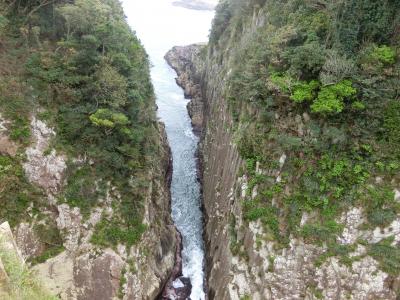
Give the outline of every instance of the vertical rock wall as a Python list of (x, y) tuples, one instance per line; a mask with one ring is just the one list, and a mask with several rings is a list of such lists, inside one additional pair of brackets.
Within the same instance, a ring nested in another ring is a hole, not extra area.
[[(198, 51), (193, 46), (174, 48), (166, 57), (178, 73), (178, 83), (185, 88), (188, 95), (203, 103), (195, 107), (201, 107), (203, 114), (201, 149), (203, 190), (205, 219), (205, 239), (207, 251), (207, 279), (210, 299), (254, 299), (288, 299), (396, 299), (400, 281), (381, 270), (378, 262), (368, 255), (366, 248), (360, 245), (348, 256), (354, 260), (352, 264), (345, 264), (334, 256), (327, 259), (321, 264), (316, 263), (318, 258), (326, 251), (326, 247), (306, 243), (301, 239), (290, 237), (289, 245), (282, 249), (277, 248), (273, 237), (267, 238), (260, 221), (247, 223), (243, 221), (242, 203), (249, 198), (255, 198), (258, 192), (256, 185), (250, 192), (248, 178), (240, 172), (245, 166), (238, 153), (231, 114), (228, 110), (228, 104), (223, 95), (231, 57), (229, 45), (224, 48), (210, 50), (208, 58), (201, 54), (203, 46), (198, 46)], [(362, 208), (349, 207), (349, 211), (341, 216), (338, 221), (344, 226), (343, 234), (336, 240), (339, 245), (346, 245), (346, 241), (361, 238), (378, 242), (390, 234), (395, 236), (394, 244), (399, 238), (396, 220), (387, 228), (381, 230), (363, 231), (357, 227), (362, 223)], [(277, 169), (262, 170), (257, 163), (256, 173), (272, 175), (279, 182), (281, 171), (290, 153), (282, 153)], [(263, 22), (262, 13), (254, 15), (243, 30), (242, 43)], [(307, 122), (310, 118), (306, 115), (295, 117), (302, 122)], [(303, 215), (302, 227), (310, 216)], [(241, 109), (251, 109), (249, 106)]]
[[(91, 244), (90, 240), (96, 225), (100, 220), (103, 212), (112, 213), (111, 199), (109, 195), (99, 202), (99, 206), (92, 208), (89, 218), (84, 219), (78, 207), (73, 208), (66, 204), (57, 204), (57, 195), (63, 187), (66, 176), (65, 171), (67, 167), (64, 156), (51, 149), (51, 140), (56, 133), (43, 122), (33, 117), (31, 124), (32, 143), (26, 150), (26, 160), (23, 166), (30, 182), (43, 190), (47, 198), (47, 210), (42, 212), (54, 219), (62, 238), (64, 251), (40, 264), (34, 266), (34, 272), (52, 294), (59, 295), (61, 299), (102, 299), (106, 300), (120, 298), (127, 299), (155, 299), (169, 278), (175, 263), (175, 252), (177, 245), (176, 231), (170, 216), (170, 185), (172, 166), (166, 135), (163, 125), (159, 124), (160, 159), (161, 165), (149, 172), (150, 183), (145, 198), (144, 222), (148, 227), (141, 240), (129, 250), (121, 244), (114, 249), (103, 249)], [(45, 246), (40, 241), (33, 228), (41, 222), (33, 219), (31, 223), (20, 223), (15, 229), (15, 243), (21, 251), (21, 257), (28, 259), (42, 254)], [(2, 138), (7, 139), (7, 134), (3, 133)]]

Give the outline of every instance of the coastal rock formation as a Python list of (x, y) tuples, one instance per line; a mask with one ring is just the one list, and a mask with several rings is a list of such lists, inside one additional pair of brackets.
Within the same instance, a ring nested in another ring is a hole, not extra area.
[(173, 69), (177, 72), (178, 76), (176, 79), (176, 83), (184, 90), (185, 97), (191, 99), (187, 106), (189, 114), (191, 118), (193, 129), (196, 135), (200, 135), (203, 122), (203, 110), (204, 110), (200, 84), (199, 83), (201, 80), (199, 70), (197, 69), (200, 62), (198, 61), (200, 52), (202, 48), (198, 45), (192, 45), (184, 47), (177, 46), (172, 49), (165, 55), (165, 59)]
[[(195, 99), (193, 104), (188, 106), (189, 110), (195, 107), (195, 120), (202, 120), (204, 123), (193, 121), (198, 129), (204, 126), (201, 145), (203, 191), (205, 214), (205, 237), (207, 252), (207, 278), (210, 299), (287, 299), (397, 299), (397, 287), (399, 279), (383, 271), (379, 262), (369, 255), (367, 247), (360, 244), (347, 254), (352, 263), (346, 263), (338, 256), (332, 255), (321, 261), (321, 257), (325, 257), (327, 250), (326, 245), (311, 244), (301, 238), (290, 237), (287, 247), (279, 248), (273, 237), (268, 235), (260, 221), (244, 222), (243, 203), (249, 199), (255, 199), (258, 194), (257, 185), (252, 184), (246, 175), (239, 175), (246, 163), (240, 156), (233, 131), (234, 122), (223, 92), (226, 81), (226, 67), (229, 63), (229, 56), (225, 57), (223, 64), (217, 63), (221, 53), (217, 50), (205, 57), (203, 45), (191, 45), (187, 47), (175, 47), (165, 57), (178, 74), (177, 82), (184, 88), (188, 97)], [(390, 236), (394, 236), (393, 246), (400, 237), (397, 228), (399, 217), (386, 228), (361, 229), (364, 215), (362, 208), (350, 207), (336, 221), (343, 226), (342, 234), (337, 237), (337, 245), (348, 245), (364, 239), (377, 244)], [(258, 161), (255, 170), (256, 174), (273, 176), (276, 182), (280, 182), (282, 170), (286, 163), (288, 155), (281, 152), (278, 166), (274, 169), (262, 170)], [(243, 30), (250, 36), (264, 21), (263, 17), (254, 15), (249, 27)], [(298, 127), (298, 135), (304, 134), (303, 126), (311, 120), (306, 112), (303, 116), (298, 116), (295, 123), (303, 125)], [(300, 226), (304, 226), (313, 219), (313, 214), (303, 214)]]
[(63, 174), (66, 169), (65, 157), (57, 155), (56, 150), (51, 150), (49, 154), (45, 152), (50, 150), (50, 141), (56, 133), (43, 122), (35, 117), (33, 117), (31, 123), (31, 130), (33, 138), (33, 143), (26, 151), (27, 161), (24, 165), (24, 169), (29, 180), (45, 190), (48, 195), (55, 195), (60, 189), (63, 182), (62, 180)]
[[(175, 250), (178, 246), (175, 238), (175, 228), (170, 220), (169, 207), (169, 179), (170, 174), (169, 149), (167, 145), (163, 126), (160, 125), (160, 137), (164, 146), (163, 158), (164, 164), (153, 176), (153, 181), (148, 192), (149, 198), (146, 199), (146, 223), (150, 225), (139, 244), (128, 251), (123, 245), (118, 246), (117, 251), (110, 249), (101, 249), (91, 244), (90, 239), (96, 225), (100, 220), (103, 212), (112, 213), (110, 199), (104, 201), (103, 206), (93, 209), (88, 219), (84, 220), (78, 208), (72, 208), (66, 204), (57, 205), (57, 226), (62, 234), (65, 251), (41, 264), (34, 267), (37, 272), (38, 276), (52, 293), (61, 295), (61, 299), (112, 299), (120, 295), (125, 299), (154, 299), (164, 285), (175, 263)], [(29, 238), (30, 230), (20, 231), (19, 240), (25, 240)], [(156, 220), (163, 220), (163, 223), (157, 224)], [(59, 186), (61, 182), (56, 182), (54, 186)], [(144, 249), (149, 252), (144, 253)]]
[[(171, 173), (170, 153), (163, 125), (159, 124), (159, 137), (163, 148), (161, 160), (164, 164), (150, 175), (153, 179), (147, 193), (145, 221), (148, 227), (139, 244), (128, 250), (124, 245), (119, 245), (116, 250), (110, 249), (102, 249), (92, 244), (91, 239), (96, 225), (101, 219), (103, 213), (112, 214), (110, 194), (100, 203), (102, 205), (92, 209), (89, 217), (84, 218), (78, 207), (70, 207), (67, 203), (55, 204), (55, 198), (63, 185), (64, 173), (66, 166), (63, 156), (57, 155), (54, 149), (50, 151), (50, 156), (43, 153), (50, 147), (50, 140), (56, 135), (44, 122), (34, 119), (32, 123), (33, 144), (27, 150), (27, 160), (24, 167), (32, 183), (44, 189), (47, 196), (49, 210), (41, 212), (54, 218), (57, 229), (61, 234), (64, 251), (57, 255), (33, 267), (36, 276), (52, 294), (59, 295), (61, 299), (113, 299), (119, 295), (126, 299), (154, 299), (166, 283), (175, 264), (176, 251), (180, 249), (176, 231), (170, 216), (170, 195), (169, 188)], [(35, 227), (40, 226), (42, 221), (35, 220), (31, 223), (21, 222), (15, 229), (15, 240), (10, 238), (13, 246), (19, 254), (22, 260), (30, 260), (43, 254), (46, 249), (45, 245), (38, 236)], [(6, 280), (5, 274), (2, 278)]]
[[(154, 88), (151, 83), (149, 58), (141, 42), (127, 22), (121, 0), (95, 0), (73, 1), (56, 0), (52, 1), (0, 1), (0, 223), (8, 222), (19, 260), (26, 262), (10, 276), (11, 299), (54, 299), (46, 294), (38, 295), (24, 287), (39, 279), (53, 295), (62, 299), (100, 299), (151, 300), (157, 297), (169, 279), (175, 265), (175, 255), (179, 245), (176, 230), (171, 218), (170, 187), (172, 172), (172, 161), (164, 126), (157, 120)], [(14, 265), (4, 259), (0, 265), (0, 285), (8, 280), (3, 271), (11, 272)], [(9, 254), (0, 248), (0, 259)]]

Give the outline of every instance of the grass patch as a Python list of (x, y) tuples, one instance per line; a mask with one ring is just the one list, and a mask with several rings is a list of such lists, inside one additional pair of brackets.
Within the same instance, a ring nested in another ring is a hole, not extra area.
[(51, 258), (56, 256), (65, 250), (63, 246), (63, 241), (59, 231), (55, 222), (55, 221), (45, 217), (46, 224), (42, 223), (35, 225), (33, 229), (40, 242), (45, 245), (46, 249), (40, 256), (34, 257), (29, 260), (33, 265), (42, 263)]
[(35, 277), (35, 276), (29, 269), (26, 265), (20, 262), (16, 254), (5, 248), (4, 244), (0, 239), (0, 257), (4, 265), (7, 274), (10, 280), (8, 284), (8, 287), (10, 291), (10, 295), (12, 300), (51, 300), (59, 299), (57, 297), (50, 295), (50, 293), (44, 289), (42, 285)]
[(68, 166), (67, 184), (60, 199), (61, 202), (67, 203), (72, 207), (79, 207), (81, 213), (85, 218), (89, 217), (92, 208), (98, 204), (98, 201), (106, 196), (104, 184), (100, 182), (96, 182), (99, 180), (94, 169), (86, 164), (80, 167), (72, 165)]
[(129, 226), (122, 224), (120, 219), (116, 218), (111, 219), (110, 221), (103, 217), (101, 221), (96, 225), (94, 234), (93, 235), (91, 241), (93, 244), (105, 247), (118, 245), (120, 243), (124, 243), (129, 247), (137, 243), (140, 239), (142, 235), (146, 230), (147, 226), (143, 224), (138, 220)]
[(355, 251), (356, 247), (355, 245), (343, 245), (337, 244), (334, 242), (330, 242), (328, 245), (328, 249), (316, 259), (315, 264), (315, 266), (320, 267), (328, 258), (333, 257), (338, 257), (339, 261), (343, 264), (349, 266), (351, 266), (353, 259), (349, 257), (350, 253)]
[(46, 205), (44, 194), (37, 188), (30, 184), (24, 174), (20, 159), (0, 155), (0, 191), (1, 195), (0, 200), (0, 219), (9, 221), (12, 228), (22, 221), (31, 219), (26, 212), (32, 204), (32, 214), (37, 215), (42, 207)]
[(44, 253), (39, 256), (33, 258), (28, 261), (33, 265), (40, 264), (45, 262), (49, 259), (55, 257), (64, 251), (66, 249), (62, 246), (53, 246), (44, 251)]
[(320, 223), (305, 224), (302, 228), (300, 232), (301, 236), (303, 236), (307, 242), (320, 244), (321, 246), (323, 242), (334, 241), (337, 235), (342, 232), (343, 226), (332, 220), (326, 222)]
[(372, 256), (376, 260), (378, 261), (381, 269), (390, 275), (394, 276), (398, 276), (400, 273), (400, 248), (397, 246), (392, 246), (394, 239), (393, 237), (382, 240), (381, 242), (369, 246), (368, 254)]

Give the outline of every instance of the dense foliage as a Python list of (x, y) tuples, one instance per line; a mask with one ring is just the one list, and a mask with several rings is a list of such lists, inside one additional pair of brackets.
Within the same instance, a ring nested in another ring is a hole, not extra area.
[[(106, 246), (121, 243), (131, 245), (137, 241), (146, 228), (142, 223), (143, 196), (149, 183), (149, 172), (159, 150), (152, 85), (150, 81), (148, 58), (142, 46), (127, 24), (121, 5), (118, 0), (92, 0), (58, 1), (40, 0), (34, 1), (12, 0), (1, 3), (0, 11), (1, 59), (0, 67), (1, 83), (0, 110), (12, 123), (9, 129), (11, 138), (25, 146), (30, 143), (29, 121), (32, 113), (56, 129), (57, 136), (52, 145), (60, 152), (69, 156), (66, 184), (57, 202), (65, 202), (80, 208), (86, 218), (95, 205), (112, 205), (114, 211), (112, 215), (104, 215), (93, 237), (93, 242)], [(8, 176), (5, 182), (14, 180), (14, 185), (7, 185), (7, 193), (1, 196), (1, 217), (12, 221), (24, 218), (23, 213), (33, 200), (39, 212), (41, 206), (47, 205), (43, 195), (37, 196), (42, 200), (35, 200), (37, 192), (27, 183), (20, 166), (24, 158), (22, 151), (16, 162), (1, 156), (0, 165), (0, 177)], [(11, 164), (19, 166), (8, 169)], [(14, 198), (13, 192), (20, 196)]]
[[(400, 213), (400, 203), (394, 199), (394, 189), (400, 186), (400, 100), (399, 96), (400, 76), (399, 42), (400, 38), (400, 2), (392, 0), (378, 1), (365, 0), (331, 1), (264, 0), (260, 1), (247, 1), (231, 0), (219, 2), (210, 38), (209, 54), (226, 72), (228, 79), (225, 91), (236, 126), (235, 131), (241, 156), (246, 160), (247, 166), (244, 171), (250, 179), (247, 195), (251, 195), (254, 187), (258, 186), (258, 196), (245, 201), (243, 207), (245, 221), (261, 220), (267, 230), (264, 238), (276, 241), (282, 247), (286, 247), (290, 235), (304, 238), (306, 242), (321, 244), (327, 243), (328, 248), (325, 257), (337, 255), (346, 256), (354, 244), (339, 250), (337, 240), (343, 228), (338, 222), (339, 216), (351, 206), (363, 207), (365, 215), (364, 229), (388, 226)], [(398, 248), (392, 243), (370, 245), (371, 253), (390, 274), (398, 274)], [(304, 213), (308, 213), (309, 219), (303, 226), (299, 223)], [(284, 152), (287, 159), (281, 170), (279, 161)], [(256, 172), (256, 162), (261, 164), (264, 173)], [(280, 173), (279, 180), (269, 174)]]

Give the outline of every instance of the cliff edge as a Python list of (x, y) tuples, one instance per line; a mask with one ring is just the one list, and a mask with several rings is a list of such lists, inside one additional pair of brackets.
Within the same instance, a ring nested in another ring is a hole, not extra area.
[[(333, 7), (309, 3), (286, 5), (278, 1), (253, 1), (246, 3), (223, 1), (218, 6), (209, 45), (195, 50), (194, 46), (175, 48), (166, 56), (178, 73), (178, 82), (189, 91), (194, 87), (202, 122), (201, 154), (207, 257), (207, 279), (210, 299), (395, 299), (399, 296), (399, 249), (400, 233), (398, 140), (393, 135), (398, 126), (392, 122), (399, 119), (395, 83), (399, 73), (398, 45), (396, 39), (395, 21), (399, 14), (399, 7), (388, 8), (379, 5), (372, 9), (355, 2), (343, 8), (339, 2)], [(349, 13), (358, 6), (360, 21), (371, 30), (353, 27), (333, 13), (341, 8), (344, 14)], [(383, 11), (388, 13), (381, 25), (388, 29), (387, 34), (375, 35), (375, 24), (362, 17), (369, 14), (377, 16)], [(350, 43), (345, 34), (349, 29), (359, 33)], [(382, 93), (381, 103), (371, 91)], [(341, 21), (343, 32), (334, 25)], [(361, 44), (367, 36), (370, 43)], [(298, 17), (287, 18), (291, 12)]]

